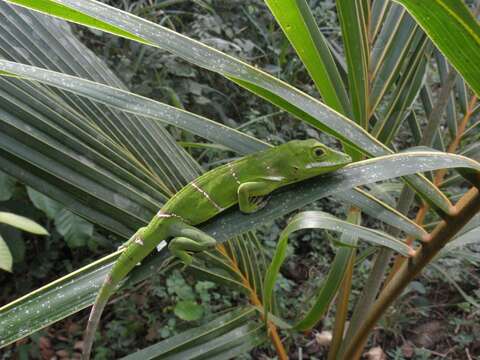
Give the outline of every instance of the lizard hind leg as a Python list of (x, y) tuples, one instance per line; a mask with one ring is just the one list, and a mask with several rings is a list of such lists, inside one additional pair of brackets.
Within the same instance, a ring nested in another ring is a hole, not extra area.
[(187, 266), (191, 265), (193, 260), (190, 254), (203, 251), (214, 248), (218, 242), (214, 238), (195, 227), (183, 223), (175, 225), (172, 230), (172, 236), (175, 236), (169, 243), (168, 247), (172, 254), (184, 262)]

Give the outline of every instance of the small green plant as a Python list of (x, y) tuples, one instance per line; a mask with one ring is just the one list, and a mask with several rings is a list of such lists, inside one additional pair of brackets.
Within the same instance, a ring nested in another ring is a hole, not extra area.
[[(29, 218), (5, 211), (0, 211), (0, 224), (4, 224), (32, 234), (41, 235), (45, 236), (49, 234), (47, 230), (42, 226)], [(2, 172), (0, 172), (0, 201), (7, 201), (12, 197), (15, 191), (15, 187), (16, 183), (14, 179)], [(10, 250), (0, 231), (0, 269), (11, 272), (13, 263), (13, 258)]]

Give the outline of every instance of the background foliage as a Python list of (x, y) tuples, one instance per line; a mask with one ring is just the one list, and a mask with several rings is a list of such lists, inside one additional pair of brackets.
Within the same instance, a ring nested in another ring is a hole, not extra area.
[[(76, 27), (74, 33), (114, 71), (131, 91), (214, 119), (274, 144), (295, 138), (318, 137), (328, 145), (335, 142), (270, 104), (248, 93), (214, 73), (202, 71), (163, 51), (86, 28)], [(425, 272), (425, 277), (413, 283), (395, 309), (387, 315), (373, 339), (372, 345), (380, 345), (390, 356), (398, 358), (426, 358), (449, 352), (449, 356), (462, 358), (466, 347), (474, 357), (480, 350), (480, 343), (471, 335), (478, 331), (478, 263), (477, 244), (455, 256), (443, 259)], [(256, 65), (307, 93), (315, 95), (314, 84), (263, 2), (252, 0), (239, 5), (232, 2), (180, 1), (152, 3), (145, 1), (115, 1), (110, 4), (154, 21)], [(1, 188), (7, 189), (1, 207), (43, 223), (51, 235), (46, 238), (24, 234), (10, 228), (1, 229), (14, 258), (14, 274), (26, 274), (23, 282), (13, 282), (12, 275), (1, 273), (3, 304), (83, 265), (107, 251), (113, 251), (121, 239), (70, 212), (57, 203), (3, 175)], [(165, 278), (154, 278), (141, 288), (119, 297), (107, 315), (104, 336), (97, 344), (98, 359), (128, 354), (132, 346), (144, 347), (192, 326), (190, 322), (208, 318), (210, 314), (246, 301), (245, 295), (210, 281), (200, 280), (188, 273), (173, 271)], [(311, 280), (326, 276), (336, 250), (334, 243), (318, 241), (335, 235), (319, 232), (301, 232), (292, 236), (288, 251), (290, 255), (278, 283), (280, 307), (285, 318), (293, 318), (297, 312), (298, 298), (305, 299), (312, 295)], [(399, 102), (387, 101), (399, 96), (392, 87), (378, 109), (396, 125), (395, 116), (409, 112), (408, 120), (398, 128), (398, 136), (385, 132), (380, 137), (393, 140), (393, 147), (402, 149), (415, 144), (415, 123), (426, 124), (429, 104), (434, 103), (445, 81), (449, 67), (444, 58), (428, 44), (424, 44), (431, 60), (414, 63), (421, 71), (404, 81), (411, 86), (417, 76), (419, 86), (406, 98), (399, 97)], [(28, 340), (4, 350), (3, 357), (8, 359), (16, 355), (44, 358), (55, 353), (61, 358), (71, 356), (70, 349), (77, 348), (86, 314), (82, 313), (38, 332)], [(309, 1), (317, 24), (334, 48), (341, 53), (341, 35), (334, 1)], [(169, 131), (206, 170), (226, 160), (223, 149), (192, 146), (200, 138), (168, 126)], [(459, 81), (448, 106), (446, 118), (435, 139), (435, 146), (441, 150), (455, 132), (454, 123), (465, 110), (467, 99), (463, 82)], [(333, 328), (333, 311), (309, 334), (297, 335), (287, 340), (292, 349), (303, 349), (305, 357), (315, 357), (325, 352), (320, 334)], [(263, 225), (257, 233), (268, 258), (272, 255), (280, 232), (285, 226), (285, 219)], [(370, 189), (377, 196), (388, 203), (399, 194), (400, 182), (393, 181)], [(358, 264), (351, 294), (358, 295), (372, 266), (371, 257)], [(346, 213), (346, 205), (331, 199), (325, 199), (311, 206), (339, 215)], [(473, 126), (463, 146), (477, 160), (478, 127)], [(274, 353), (271, 349), (260, 347), (250, 354), (255, 358)], [(367, 217), (364, 222), (372, 227), (385, 228), (382, 224)], [(463, 191), (460, 184), (448, 190), (453, 197)], [(165, 186), (164, 194), (171, 193), (180, 182)], [(405, 63), (401, 72), (413, 67), (411, 63)], [(437, 219), (427, 217), (427, 224)]]

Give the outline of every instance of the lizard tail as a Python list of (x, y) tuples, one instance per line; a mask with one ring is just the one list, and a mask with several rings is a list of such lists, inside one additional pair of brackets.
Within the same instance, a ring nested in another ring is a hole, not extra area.
[(95, 336), (96, 330), (99, 324), (101, 316), (110, 296), (113, 292), (115, 288), (115, 284), (112, 283), (112, 279), (110, 274), (108, 274), (105, 279), (93, 305), (88, 320), (87, 327), (85, 331), (83, 343), (82, 360), (89, 360)]

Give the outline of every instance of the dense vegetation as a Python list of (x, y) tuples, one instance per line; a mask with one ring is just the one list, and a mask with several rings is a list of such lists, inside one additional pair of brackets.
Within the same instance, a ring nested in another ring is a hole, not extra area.
[[(0, 12), (5, 18), (0, 45), (2, 58), (108, 84), (214, 120), (242, 133), (231, 144), (222, 129), (202, 130), (202, 123), (187, 130), (164, 123), (165, 129), (136, 108), (134, 113), (104, 102), (108, 93), (81, 97), (81, 82), (76, 95), (51, 85), (6, 78), (0, 79), (1, 140), (0, 210), (34, 220), (44, 228), (21, 219), (10, 220), (21, 229), (2, 224), (0, 232), (13, 258), (12, 273), (0, 272), (1, 304), (6, 304), (113, 251), (152, 215), (153, 209), (199, 173), (265, 146), (243, 135), (275, 145), (292, 139), (317, 138), (331, 146), (344, 147), (358, 162), (368, 157), (380, 159), (382, 154), (364, 150), (371, 145), (360, 131), (348, 137), (310, 114), (301, 94), (297, 104), (281, 103), (276, 97), (226, 73), (209, 72), (165, 50), (75, 24), (71, 34), (61, 22), (1, 3)], [(249, 0), (241, 3), (217, 1), (120, 1), (107, 2), (256, 66), (349, 117), (391, 150), (398, 151), (419, 145), (480, 160), (479, 131), (478, 74), (468, 75), (463, 64), (429, 31), (433, 43), (401, 5), (388, 1), (360, 1), (365, 7), (349, 6), (349, 1), (284, 1), (291, 11), (283, 13), (274, 1)], [(168, 347), (164, 340), (194, 327), (208, 351), (222, 353), (222, 346), (230, 346), (242, 358), (282, 357), (282, 349), (293, 358), (335, 358), (335, 351), (345, 351), (349, 341), (340, 346), (346, 318), (352, 316), (358, 328), (391, 266), (390, 276), (401, 267), (402, 259), (386, 249), (375, 248), (348, 232), (347, 222), (340, 224), (340, 232), (301, 230), (290, 235), (286, 258), (276, 283), (274, 319), (267, 335), (261, 315), (250, 306), (262, 306), (262, 282), (281, 235), (291, 219), (293, 205), (282, 211), (281, 197), (273, 199), (274, 216), (254, 215), (255, 226), (247, 227), (236, 213), (228, 214), (218, 228), (233, 226), (220, 240), (235, 236), (211, 254), (200, 254), (194, 267), (183, 270), (179, 263), (158, 255), (140, 267), (107, 309), (96, 345), (96, 359), (109, 359), (129, 355), (145, 358), (145, 354), (134, 352), (153, 344)], [(384, 353), (394, 359), (473, 358), (480, 356), (479, 293), (478, 215), (457, 234), (458, 247), (445, 250), (398, 297), (373, 332), (367, 347), (371, 360)], [(421, 229), (393, 210), (394, 206), (429, 232), (449, 213), (441, 205), (444, 200), (437, 192), (429, 200), (418, 186), (416, 195), (400, 178), (388, 176), (401, 161), (400, 157), (386, 168), (364, 168), (384, 174), (381, 182), (359, 184), (363, 191), (377, 198), (381, 207), (342, 196), (346, 188), (330, 197), (318, 196), (313, 204), (305, 198), (301, 210), (321, 210), (353, 224), (363, 224), (362, 230), (376, 229), (420, 246)], [(107, 259), (45, 290), (46, 298), (32, 294), (32, 311), (61, 295), (80, 299), (63, 313), (46, 310), (43, 317), (28, 318), (32, 328), (1, 334), (0, 341), (17, 342), (0, 350), (3, 358), (71, 358), (79, 355), (87, 310), (69, 316), (91, 303), (96, 289), (75, 291), (101, 278), (100, 266), (112, 260)], [(439, 170), (449, 161), (452, 167), (477, 169), (477, 162), (444, 157), (424, 173), (454, 204), (471, 188), (476, 179), (464, 172)], [(241, 335), (238, 344), (231, 330), (218, 326), (217, 338), (224, 334), (225, 342), (214, 346), (201, 325), (216, 323), (220, 315), (229, 318)], [(324, 308), (312, 317), (315, 324), (307, 331), (286, 330), (284, 321), (294, 324), (316, 302), (325, 302)], [(28, 300), (0, 308), (0, 325), (12, 320), (11, 310), (28, 311)], [(180, 356), (197, 348), (174, 338), (172, 345)], [(330, 124), (342, 124), (344, 118), (319, 107)], [(412, 173), (421, 172), (430, 157), (410, 163)], [(468, 38), (450, 45), (467, 54)], [(307, 188), (289, 189), (299, 200)], [(304, 18), (291, 28), (292, 13)], [(333, 263), (338, 267), (338, 282), (333, 284)], [(93, 142), (95, 132), (105, 148)], [(304, 228), (326, 228), (318, 222)], [(469, 29), (478, 36), (478, 22)], [(153, 112), (154, 104), (140, 103)], [(138, 193), (148, 194), (153, 200), (141, 198)], [(315, 40), (306, 45), (306, 33)], [(321, 287), (327, 278), (332, 288)], [(280, 346), (272, 331), (282, 337)], [(22, 69), (0, 68), (13, 73)], [(331, 76), (326, 82), (322, 68)], [(113, 72), (102, 67), (100, 58)], [(109, 165), (101, 157), (112, 157)], [(56, 54), (48, 61), (44, 54)], [(238, 84), (261, 96), (254, 96)], [(362, 33), (362, 20), (368, 31)]]

